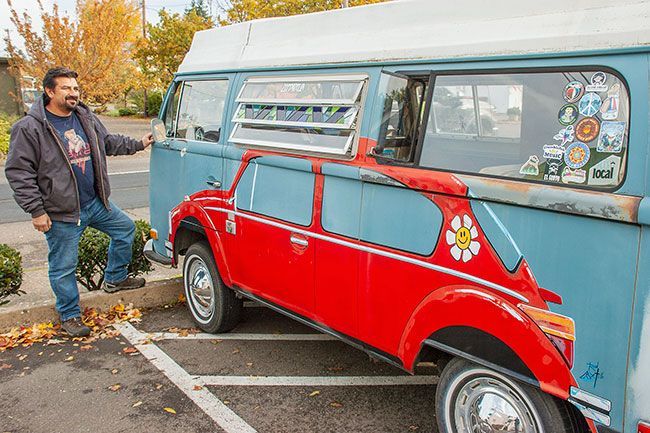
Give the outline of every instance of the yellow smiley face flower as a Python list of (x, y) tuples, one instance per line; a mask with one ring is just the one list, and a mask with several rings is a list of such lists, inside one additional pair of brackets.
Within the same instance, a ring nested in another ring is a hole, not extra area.
[(458, 261), (462, 258), (463, 262), (468, 262), (472, 257), (477, 255), (480, 249), (480, 243), (476, 240), (478, 236), (478, 231), (470, 217), (464, 213), (462, 223), (459, 215), (455, 216), (451, 223), (452, 230), (446, 230), (446, 243), (451, 246), (450, 252), (453, 258)]

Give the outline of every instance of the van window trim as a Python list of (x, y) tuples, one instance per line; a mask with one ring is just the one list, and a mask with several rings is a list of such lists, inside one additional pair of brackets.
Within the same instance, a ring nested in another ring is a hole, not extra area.
[[(291, 152), (295, 154), (319, 155), (350, 160), (354, 159), (358, 151), (358, 144), (361, 133), (361, 125), (365, 111), (364, 106), (367, 100), (370, 84), (370, 75), (365, 73), (361, 74), (342, 74), (283, 75), (277, 76), (249, 76), (244, 79), (235, 102), (243, 103), (239, 100), (247, 82), (286, 82), (291, 80), (311, 82), (318, 81), (334, 81), (347, 82), (358, 80), (359, 82), (356, 92), (356, 99), (353, 103), (333, 104), (331, 99), (329, 104), (321, 104), (318, 99), (310, 100), (301, 99), (296, 105), (302, 106), (317, 105), (340, 105), (358, 107), (356, 115), (356, 126), (352, 128), (336, 128), (338, 129), (347, 130), (352, 132), (342, 150), (296, 144), (277, 143), (257, 140), (243, 140), (234, 138), (235, 133), (242, 123), (231, 120), (234, 124), (227, 141), (246, 148), (252, 147), (263, 150), (282, 151)], [(278, 105), (283, 104), (282, 100), (277, 99), (272, 101)], [(265, 99), (261, 102), (269, 103), (269, 99)], [(328, 129), (333, 125), (327, 125)], [(235, 109), (239, 108), (239, 104)]]
[[(178, 137), (175, 135), (177, 134), (178, 120), (180, 116), (180, 106), (183, 98), (186, 82), (204, 82), (225, 81), (228, 83), (226, 91), (226, 96), (224, 99), (224, 106), (222, 116), (221, 130), (224, 130), (227, 111), (230, 88), (232, 81), (227, 77), (212, 78), (196, 77), (198, 78), (184, 79), (180, 79), (174, 82), (181, 87), (179, 97), (175, 122), (174, 136), (169, 138), (186, 141), (194, 141), (199, 143), (220, 144), (222, 140), (221, 135), (218, 142), (199, 140), (190, 140), (186, 138)], [(172, 104), (173, 102), (173, 93), (172, 95)]]
[[(398, 161), (369, 151), (369, 156), (374, 157), (378, 164), (393, 166), (409, 167), (421, 170), (433, 171), (490, 178), (548, 186), (548, 185), (571, 189), (609, 193), (615, 193), (622, 188), (627, 180), (630, 139), (629, 135), (632, 128), (632, 96), (628, 82), (624, 75), (612, 66), (594, 64), (584, 65), (576, 65), (548, 66), (516, 68), (462, 69), (455, 70), (443, 69), (385, 71), (380, 72), (384, 74), (405, 77), (421, 75), (427, 71), (431, 73), (433, 80), (431, 84), (431, 89), (435, 89), (435, 80), (438, 76), (449, 75), (483, 75), (506, 74), (546, 73), (589, 72), (602, 71), (616, 76), (625, 89), (628, 98), (629, 114), (627, 121), (627, 143), (623, 167), (625, 171), (619, 184), (610, 187), (573, 184), (565, 184), (561, 182), (553, 182), (473, 172), (421, 166), (420, 159), (424, 142), (424, 136), (418, 137), (416, 153), (417, 158), (412, 161)], [(425, 132), (429, 120), (427, 115), (421, 127)]]

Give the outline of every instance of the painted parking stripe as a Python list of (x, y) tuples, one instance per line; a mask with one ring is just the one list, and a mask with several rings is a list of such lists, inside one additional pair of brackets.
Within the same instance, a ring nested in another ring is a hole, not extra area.
[(112, 325), (132, 344), (138, 349), (143, 356), (162, 372), (188, 397), (223, 429), (228, 433), (252, 433), (257, 431), (248, 424), (208, 390), (204, 388), (197, 389), (202, 385), (201, 380), (190, 375), (162, 350), (154, 344), (140, 344), (149, 340), (147, 336), (134, 328), (129, 322)]
[(433, 385), (438, 383), (438, 378), (434, 376), (365, 376), (343, 377), (301, 376), (199, 376), (197, 379), (201, 381), (203, 385), (216, 386), (307, 386), (311, 387), (316, 386), (394, 386), (417, 385)]
[(163, 332), (155, 332), (153, 333), (147, 333), (146, 337), (156, 340), (231, 340), (268, 341), (340, 341), (336, 338), (326, 334), (263, 334), (241, 333), (215, 334), (201, 333), (182, 335), (177, 333)]

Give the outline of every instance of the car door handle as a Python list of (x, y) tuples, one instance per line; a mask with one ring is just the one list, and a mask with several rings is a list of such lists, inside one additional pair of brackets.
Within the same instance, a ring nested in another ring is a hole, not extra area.
[(215, 188), (220, 188), (222, 184), (221, 182), (211, 177), (207, 179), (206, 182), (209, 186), (211, 186)]
[(291, 243), (303, 247), (307, 247), (309, 243), (308, 239), (305, 238), (301, 235), (293, 233), (290, 238)]

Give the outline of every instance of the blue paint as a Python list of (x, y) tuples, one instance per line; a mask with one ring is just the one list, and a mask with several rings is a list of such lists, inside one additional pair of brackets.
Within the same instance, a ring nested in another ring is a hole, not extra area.
[[(312, 217), (315, 177), (314, 173), (271, 165), (261, 164), (268, 157), (263, 157), (250, 162), (237, 185), (235, 193), (237, 209), (249, 211), (303, 226), (310, 226)], [(286, 161), (287, 166), (293, 165), (291, 161)]]
[[(362, 183), (357, 180), (353, 180), (348, 177), (340, 177), (327, 175), (324, 180), (324, 186), (322, 212), (321, 222), (323, 229), (329, 232), (338, 234), (355, 239), (359, 239), (360, 233), (359, 227), (360, 223), (361, 213)], [(328, 172), (337, 171), (328, 168)], [(349, 172), (346, 169), (340, 171)], [(331, 166), (335, 164), (326, 164)]]
[(435, 248), (442, 228), (443, 218), (442, 213), (436, 204), (417, 191), (400, 188), (369, 183), (363, 183), (363, 189), (361, 209), (361, 223), (360, 238), (365, 241), (425, 256), (431, 255)]
[(341, 164), (331, 163), (324, 163), (321, 167), (321, 173), (325, 175), (341, 177), (358, 181), (360, 178), (360, 169), (359, 167)]
[(634, 225), (495, 203), (491, 203), (490, 208), (517, 242), (539, 285), (559, 294), (563, 299), (563, 305), (548, 304), (552, 311), (571, 317), (576, 324), (575, 360), (572, 372), (576, 379), (582, 375), (588, 362), (598, 360), (600, 370), (608, 373), (598, 380), (598, 394), (613, 403), (611, 415), (613, 429), (622, 430), (623, 415), (624, 387), (627, 371), (626, 354), (628, 350), (640, 228)]
[(475, 200), (471, 200), (470, 205), (478, 223), (493, 248), (508, 271), (514, 272), (521, 260), (522, 254), (511, 235), (486, 202)]

